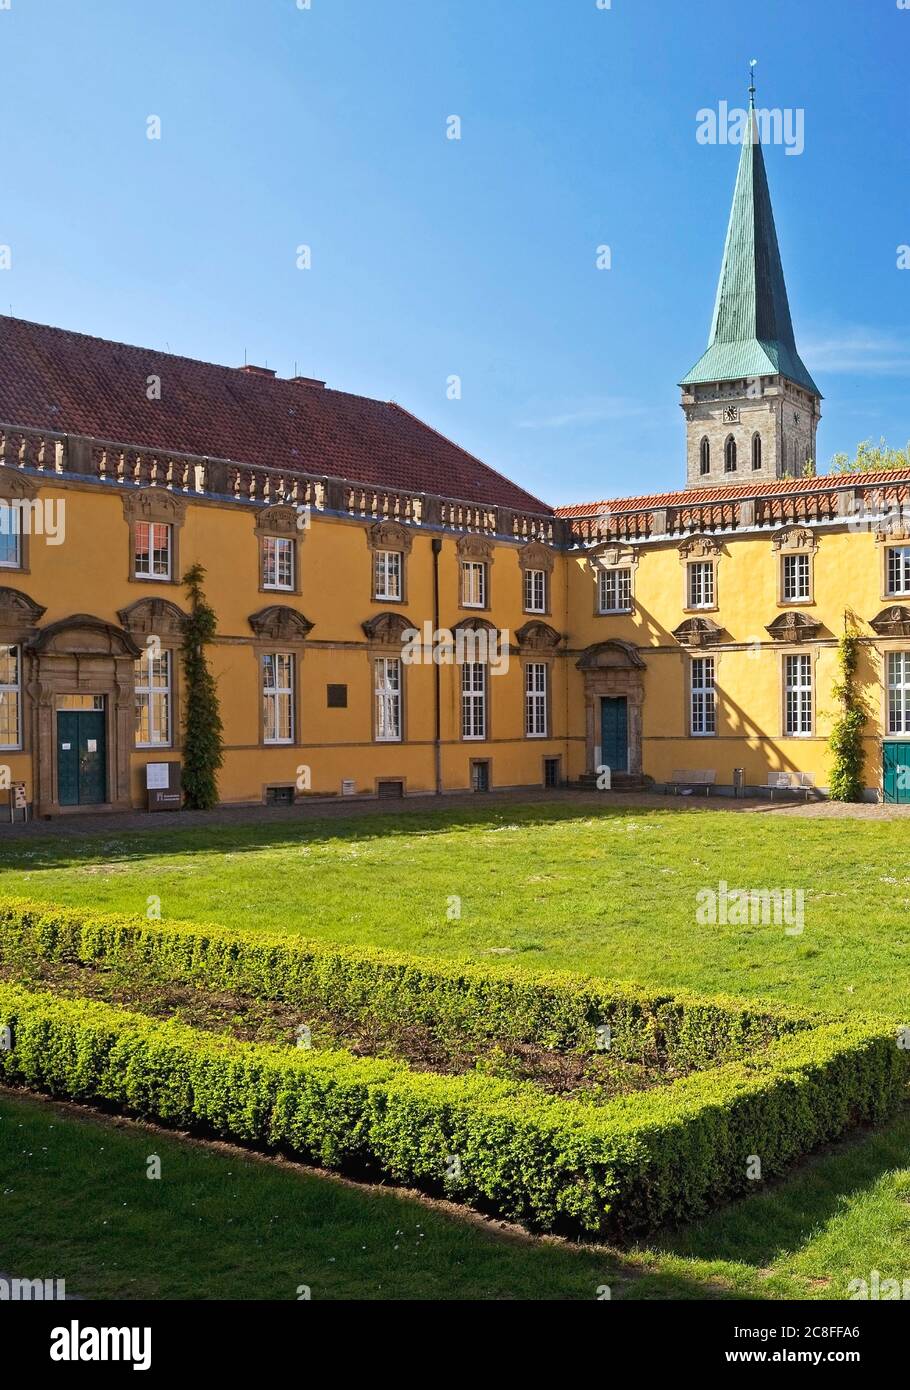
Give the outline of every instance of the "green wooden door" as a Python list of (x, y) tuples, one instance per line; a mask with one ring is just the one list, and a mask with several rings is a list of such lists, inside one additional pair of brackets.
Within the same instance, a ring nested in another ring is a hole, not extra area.
[(910, 743), (902, 742), (884, 742), (883, 747), (883, 785), (884, 801), (892, 803), (910, 803)]
[(628, 720), (627, 701), (626, 697), (610, 698), (604, 697), (601, 702), (601, 756), (602, 764), (610, 768), (612, 772), (628, 772)]
[(105, 715), (103, 711), (72, 711), (60, 710), (57, 715), (58, 800), (60, 805), (80, 805), (101, 804), (107, 801)]

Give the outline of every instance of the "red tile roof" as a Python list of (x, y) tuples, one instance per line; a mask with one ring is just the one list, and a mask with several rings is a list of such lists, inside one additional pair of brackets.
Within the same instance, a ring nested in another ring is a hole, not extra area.
[(669, 507), (699, 506), (747, 499), (811, 494), (839, 487), (876, 487), (910, 483), (910, 470), (893, 469), (871, 472), (820, 476), (812, 478), (784, 479), (750, 484), (746, 483), (608, 500), (557, 507), (554, 512), (562, 518), (577, 519), (601, 515), (605, 513), (647, 511)]
[[(304, 472), (396, 489), (422, 492), (547, 514), (551, 508), (395, 404), (128, 345), (0, 315), (0, 422), (264, 466), (298, 467)], [(148, 376), (161, 377), (161, 400), (150, 401), (145, 394)]]

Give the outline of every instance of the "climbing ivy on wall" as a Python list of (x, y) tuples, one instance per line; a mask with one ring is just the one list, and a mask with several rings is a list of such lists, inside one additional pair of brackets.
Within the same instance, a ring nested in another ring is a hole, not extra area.
[(868, 716), (856, 678), (860, 644), (859, 636), (847, 630), (839, 641), (838, 651), (839, 679), (835, 682), (832, 693), (840, 708), (829, 740), (829, 747), (833, 755), (829, 792), (831, 799), (844, 802), (857, 802), (863, 799), (865, 751), (863, 741), (863, 732)]
[(205, 648), (214, 638), (217, 627), (216, 614), (207, 601), (202, 586), (205, 569), (196, 563), (182, 577), (190, 598), (190, 611), (184, 626), (182, 652), (186, 689), (184, 725), (184, 752), (183, 785), (185, 805), (188, 809), (211, 809), (218, 801), (217, 773), (223, 763), (222, 725), (216, 682), (208, 666)]

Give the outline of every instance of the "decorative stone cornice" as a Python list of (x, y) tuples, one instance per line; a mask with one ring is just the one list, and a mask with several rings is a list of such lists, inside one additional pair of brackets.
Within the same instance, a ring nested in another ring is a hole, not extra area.
[(713, 647), (719, 644), (723, 635), (723, 630), (718, 624), (708, 617), (691, 617), (673, 630), (672, 635), (679, 645), (688, 648), (699, 648)]
[(817, 538), (811, 529), (797, 526), (785, 528), (777, 532), (772, 538), (772, 548), (775, 552), (786, 553), (805, 553), (814, 554), (818, 547)]
[(93, 615), (81, 613), (72, 615), (42, 628), (30, 643), (31, 648), (38, 653), (47, 652), (121, 656), (135, 658), (140, 655), (140, 649), (128, 632)]
[(255, 529), (258, 535), (289, 537), (296, 537), (302, 533), (299, 524), (301, 514), (295, 507), (278, 503), (263, 508), (256, 512)]
[(28, 628), (37, 624), (46, 611), (45, 607), (38, 604), (28, 595), (12, 587), (0, 587), (0, 628)]
[(515, 633), (520, 651), (556, 651), (565, 638), (548, 623), (533, 619), (525, 624)]
[(605, 542), (593, 548), (589, 553), (589, 563), (593, 569), (621, 567), (635, 569), (639, 562), (639, 552), (635, 547), (617, 542)]
[(611, 668), (644, 669), (645, 663), (634, 644), (616, 639), (612, 639), (586, 647), (576, 665), (579, 671), (593, 671)]
[(296, 610), (284, 605), (270, 605), (251, 615), (247, 620), (257, 637), (273, 641), (292, 642), (300, 642), (305, 641), (313, 627), (312, 623)]
[(365, 532), (368, 546), (371, 551), (384, 550), (400, 551), (406, 554), (411, 552), (413, 541), (411, 533), (407, 527), (393, 520), (384, 520), (367, 528)]
[(124, 517), (129, 522), (144, 521), (181, 525), (185, 517), (187, 502), (185, 498), (164, 487), (144, 487), (131, 491), (122, 492), (121, 497)]
[(794, 643), (808, 642), (817, 639), (821, 626), (820, 621), (803, 612), (793, 610), (782, 613), (766, 626), (766, 630), (775, 641)]
[(187, 615), (174, 603), (161, 597), (141, 599), (118, 611), (118, 617), (123, 627), (134, 636), (145, 636), (154, 634), (163, 637), (175, 637), (182, 636)]
[(457, 540), (456, 549), (460, 558), (493, 563), (493, 545), (491, 541), (482, 536), (475, 534), (464, 534)]
[(711, 536), (697, 535), (688, 538), (679, 545), (678, 549), (680, 560), (684, 563), (694, 560), (715, 560), (722, 554), (722, 544)]
[(896, 605), (879, 611), (876, 617), (870, 620), (870, 626), (878, 636), (885, 637), (906, 638), (910, 637), (910, 607), (902, 605)]
[(518, 553), (518, 562), (521, 570), (542, 570), (548, 573), (552, 572), (554, 565), (554, 553), (552, 549), (537, 541), (532, 540), (523, 546)]
[(392, 612), (384, 612), (364, 621), (361, 625), (366, 637), (372, 644), (387, 646), (400, 646), (405, 639), (405, 634), (414, 632), (414, 624), (400, 613)]

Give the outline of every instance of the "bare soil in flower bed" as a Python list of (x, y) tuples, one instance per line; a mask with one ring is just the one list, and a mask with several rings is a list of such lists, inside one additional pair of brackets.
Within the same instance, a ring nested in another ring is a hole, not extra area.
[(71, 998), (93, 999), (121, 1006), (157, 1019), (172, 1019), (197, 1028), (249, 1042), (298, 1047), (301, 1027), (307, 1028), (313, 1049), (344, 1048), (356, 1056), (397, 1058), (415, 1069), (455, 1075), (475, 1072), (534, 1083), (547, 1092), (602, 1103), (620, 1095), (670, 1084), (687, 1072), (671, 1064), (655, 1050), (632, 1062), (609, 1053), (561, 1052), (533, 1044), (481, 1041), (469, 1048), (447, 1045), (423, 1026), (380, 1020), (352, 1020), (326, 1008), (306, 1010), (296, 1005), (156, 978), (145, 966), (141, 972), (34, 960), (0, 961), (0, 979)]

